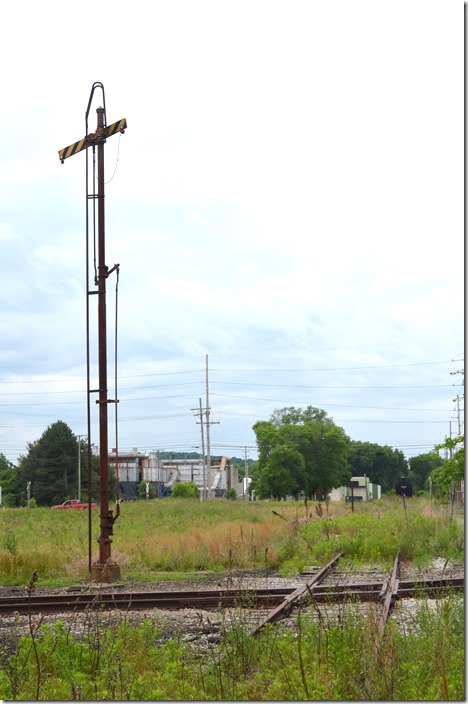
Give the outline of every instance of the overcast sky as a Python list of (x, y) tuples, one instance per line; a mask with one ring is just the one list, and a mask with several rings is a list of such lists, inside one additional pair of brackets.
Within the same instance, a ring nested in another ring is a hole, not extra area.
[[(77, 435), (86, 435), (85, 250), (86, 152), (59, 163), (58, 150), (84, 137), (86, 112), (93, 82), (103, 82), (108, 124), (127, 118), (127, 132), (109, 138), (105, 147), (107, 265), (120, 264), (118, 300), (119, 449), (199, 451), (202, 435), (193, 409), (206, 405), (206, 355), (208, 359), (212, 454), (257, 457), (252, 425), (285, 406), (324, 408), (352, 439), (399, 447), (407, 457), (426, 452), (458, 428), (453, 371), (462, 367), (464, 340), (463, 2), (453, 0), (353, 1), (174, 0), (71, 4), (46, 0), (40, 3), (7, 3), (2, 6), (2, 128), (0, 134), (0, 242), (1, 246), (0, 449), (13, 463), (56, 419), (66, 421)], [(109, 394), (113, 398), (115, 294), (116, 274), (108, 278)], [(97, 384), (96, 296), (90, 296), (92, 385)], [(95, 90), (88, 126), (93, 132), (103, 93)], [(109, 446), (115, 446), (114, 407), (109, 407)], [(93, 442), (99, 443), (93, 396)]]

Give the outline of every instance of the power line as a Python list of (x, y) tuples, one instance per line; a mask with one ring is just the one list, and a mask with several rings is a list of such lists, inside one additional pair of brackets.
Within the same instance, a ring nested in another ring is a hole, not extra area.
[(403, 389), (412, 390), (422, 388), (453, 388), (453, 384), (435, 385), (400, 386), (393, 385), (383, 386), (376, 386), (372, 385), (364, 386), (349, 386), (309, 385), (303, 384), (299, 385), (287, 384), (264, 384), (253, 382), (240, 382), (218, 381), (212, 381), (211, 384), (228, 385), (243, 386), (270, 387), (274, 388), (278, 387), (285, 388), (323, 389), (331, 390), (335, 389), (339, 390), (360, 389), (370, 390), (375, 389)]
[[(387, 410), (412, 411), (449, 412), (449, 409), (426, 409), (410, 408), (390, 407), (370, 406), (346, 404), (338, 404), (320, 401), (316, 401), (317, 407), (327, 406), (345, 408), (356, 408), (376, 410)], [(236, 395), (220, 394), (212, 393), (213, 396), (267, 402), (282, 403), (286, 403), (302, 405), (311, 405), (309, 401), (288, 401), (277, 399), (270, 399), (255, 397), (240, 396)]]
[(442, 360), (442, 361), (407, 363), (382, 365), (351, 367), (339, 367), (333, 368), (329, 367), (313, 368), (279, 369), (213, 369), (210, 371), (219, 372), (253, 372), (257, 373), (262, 372), (300, 372), (323, 371), (335, 371), (358, 370), (377, 369), (386, 368), (407, 367), (440, 364), (451, 363), (455, 360)]
[[(435, 361), (408, 363), (404, 363), (380, 365), (374, 365), (351, 367), (321, 367), (311, 368), (253, 369), (211, 369), (211, 372), (250, 373), (255, 373), (286, 372), (290, 373), (299, 372), (360, 370), (425, 366), (439, 364), (452, 363), (459, 360), (439, 360)], [(202, 373), (205, 370), (199, 369), (194, 370), (189, 370), (170, 372), (157, 372), (135, 375), (120, 375), (118, 379), (143, 378), (184, 374)], [(35, 379), (0, 381), (0, 384), (43, 383), (62, 383), (66, 381), (75, 382), (82, 379), (58, 378), (60, 379)]]

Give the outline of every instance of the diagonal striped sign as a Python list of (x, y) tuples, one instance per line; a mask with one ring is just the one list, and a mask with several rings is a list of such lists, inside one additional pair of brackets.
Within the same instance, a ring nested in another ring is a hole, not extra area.
[[(88, 135), (88, 141), (85, 137), (61, 150), (58, 152), (60, 161), (63, 163), (65, 159), (85, 149), (87, 145), (92, 143), (93, 135)], [(104, 128), (102, 136), (105, 138), (113, 135), (126, 129), (127, 125), (126, 119), (124, 118), (112, 124), (108, 127)]]
[(108, 127), (106, 128), (107, 136), (111, 136), (116, 133), (126, 129), (127, 127), (127, 123), (125, 118), (119, 121), (114, 123)]
[(83, 150), (86, 146), (86, 138), (84, 138), (71, 145), (59, 151), (59, 157), (62, 162), (67, 158)]

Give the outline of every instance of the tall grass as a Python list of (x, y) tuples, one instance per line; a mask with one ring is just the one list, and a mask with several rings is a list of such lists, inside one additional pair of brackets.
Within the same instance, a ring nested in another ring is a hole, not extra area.
[[(41, 626), (41, 619), (29, 618), (29, 636), (17, 639), (14, 625), (8, 639), (3, 639), (0, 648), (0, 698), (18, 700), (243, 700), (460, 700), (464, 698), (464, 600), (455, 596), (437, 601), (435, 610), (424, 599), (405, 633), (399, 630), (395, 621), (388, 623), (382, 640), (375, 644), (376, 613), (372, 608), (364, 612), (351, 604), (340, 609), (340, 619), (323, 620), (323, 607), (314, 614), (309, 609), (298, 615), (294, 633), (279, 624), (267, 626), (258, 638), (251, 638), (246, 612), (219, 612), (217, 619), (221, 622), (220, 645), (209, 650), (200, 643), (186, 644), (182, 630), (164, 644), (154, 624), (148, 621), (134, 628), (123, 615), (117, 624), (102, 628), (100, 611), (89, 611), (84, 621), (59, 622), (52, 626)], [(404, 505), (393, 497), (357, 507), (354, 513), (341, 503), (313, 511), (298, 503), (199, 502), (183, 499), (145, 501), (124, 505), (116, 527), (112, 552), (126, 579), (160, 579), (161, 575), (192, 574), (205, 570), (277, 568), (300, 571), (304, 565), (321, 564), (340, 550), (351, 563), (391, 563), (398, 548), (402, 557), (422, 563), (435, 556), (464, 559), (463, 521), (434, 510), (427, 501), (416, 499)], [(29, 584), (32, 573), (38, 572), (37, 586), (87, 579), (88, 526), (86, 513), (53, 511), (49, 509), (7, 509), (0, 512), (0, 584)], [(93, 513), (93, 546), (98, 538), (98, 512)]]
[[(353, 514), (345, 504), (330, 504), (326, 510), (312, 510), (300, 502), (250, 502), (218, 500), (202, 502), (186, 499), (172, 499), (141, 501), (122, 505), (121, 515), (115, 524), (112, 555), (121, 568), (125, 580), (158, 580), (162, 574), (193, 573), (201, 571), (278, 569), (299, 572), (307, 565), (325, 562), (340, 550), (352, 561), (391, 563), (398, 549), (402, 557), (423, 562), (433, 556), (464, 558), (464, 536), (462, 520), (452, 521), (443, 513), (432, 511), (428, 501), (416, 499), (407, 502), (406, 508), (394, 497), (358, 506)], [(86, 512), (62, 511), (43, 508), (29, 509), (21, 508), (0, 510), (0, 586), (26, 584), (35, 569), (39, 574), (39, 585), (64, 584), (88, 578), (88, 518)], [(93, 512), (92, 560), (98, 560), (99, 510)]]
[[(277, 567), (277, 548), (283, 538), (286, 524), (273, 515), (270, 504), (222, 501), (200, 502), (187, 499), (166, 499), (125, 504), (115, 525), (111, 556), (118, 562), (125, 577), (131, 579), (154, 579), (158, 572), (173, 572)], [(88, 578), (88, 518), (86, 512), (53, 510), (45, 508), (27, 509), (0, 510), (0, 550), (0, 585), (26, 584), (33, 570), (39, 571), (41, 584), (65, 583)], [(98, 560), (99, 509), (93, 512), (92, 560)], [(290, 504), (282, 509), (286, 516), (295, 517), (299, 508)]]
[(390, 622), (378, 647), (374, 642), (375, 615), (371, 612), (365, 617), (352, 604), (344, 611), (342, 620), (324, 629), (305, 612), (297, 617), (295, 633), (279, 624), (267, 627), (259, 638), (250, 637), (241, 613), (227, 623), (220, 646), (208, 651), (196, 643), (188, 645), (177, 632), (170, 641), (162, 644), (158, 642), (159, 633), (149, 620), (134, 628), (123, 616), (119, 623), (104, 630), (98, 628), (95, 614), (76, 633), (76, 624), (57, 623), (53, 626), (44, 626), (22, 638), (14, 648), (0, 653), (0, 698), (7, 700), (184, 700), (210, 701), (265, 700), (376, 700), (381, 701), (464, 700), (464, 618), (463, 599), (443, 599), (436, 610), (430, 610), (424, 600), (414, 618), (415, 626), (413, 635), (404, 635)]
[(300, 533), (301, 540), (296, 555), (308, 556), (320, 562), (330, 558), (338, 551), (344, 552), (346, 558), (354, 561), (391, 564), (398, 549), (402, 560), (411, 560), (423, 563), (435, 556), (464, 560), (464, 534), (462, 524), (452, 522), (446, 518), (428, 513), (424, 502), (416, 500), (407, 503), (406, 507), (399, 501), (390, 500), (364, 505), (360, 511), (346, 516), (340, 516), (331, 521), (318, 521), (310, 522), (303, 526)]

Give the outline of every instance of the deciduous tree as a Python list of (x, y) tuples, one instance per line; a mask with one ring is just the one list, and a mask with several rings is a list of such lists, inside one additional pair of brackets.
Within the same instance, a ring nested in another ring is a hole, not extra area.
[(259, 421), (253, 427), (257, 440), (259, 455), (258, 465), (259, 475), (255, 490), (262, 496), (291, 494), (296, 496), (302, 491), (308, 497), (321, 499), (327, 495), (332, 488), (339, 486), (350, 476), (347, 466), (347, 450), (349, 439), (342, 428), (336, 425), (323, 410), (309, 406), (304, 410), (292, 407), (275, 410), (269, 422)]
[(426, 453), (411, 457), (409, 460), (409, 468), (408, 479), (411, 481), (414, 492), (422, 490), (426, 488), (427, 482), (431, 472), (442, 465), (443, 461), (441, 457), (433, 453)]
[(464, 457), (464, 434), (454, 438), (447, 438), (445, 442), (435, 447), (433, 456), (437, 457), (440, 450), (448, 450), (451, 456), (431, 473), (431, 479), (441, 492), (447, 492), (453, 483), (457, 483), (464, 479), (465, 462)]
[(378, 484), (382, 487), (382, 492), (387, 492), (394, 489), (398, 480), (408, 475), (408, 464), (403, 452), (392, 448), (388, 446), (384, 446), (374, 443), (355, 441), (351, 441), (349, 448), (349, 454), (348, 459), (350, 468), (353, 476), (362, 476), (366, 475), (372, 483)]
[(269, 495), (276, 499), (280, 499), (288, 495), (292, 495), (297, 498), (300, 491), (305, 490), (305, 461), (303, 456), (297, 448), (291, 444), (279, 444), (273, 447), (266, 460), (260, 476), (257, 491), (262, 495)]

